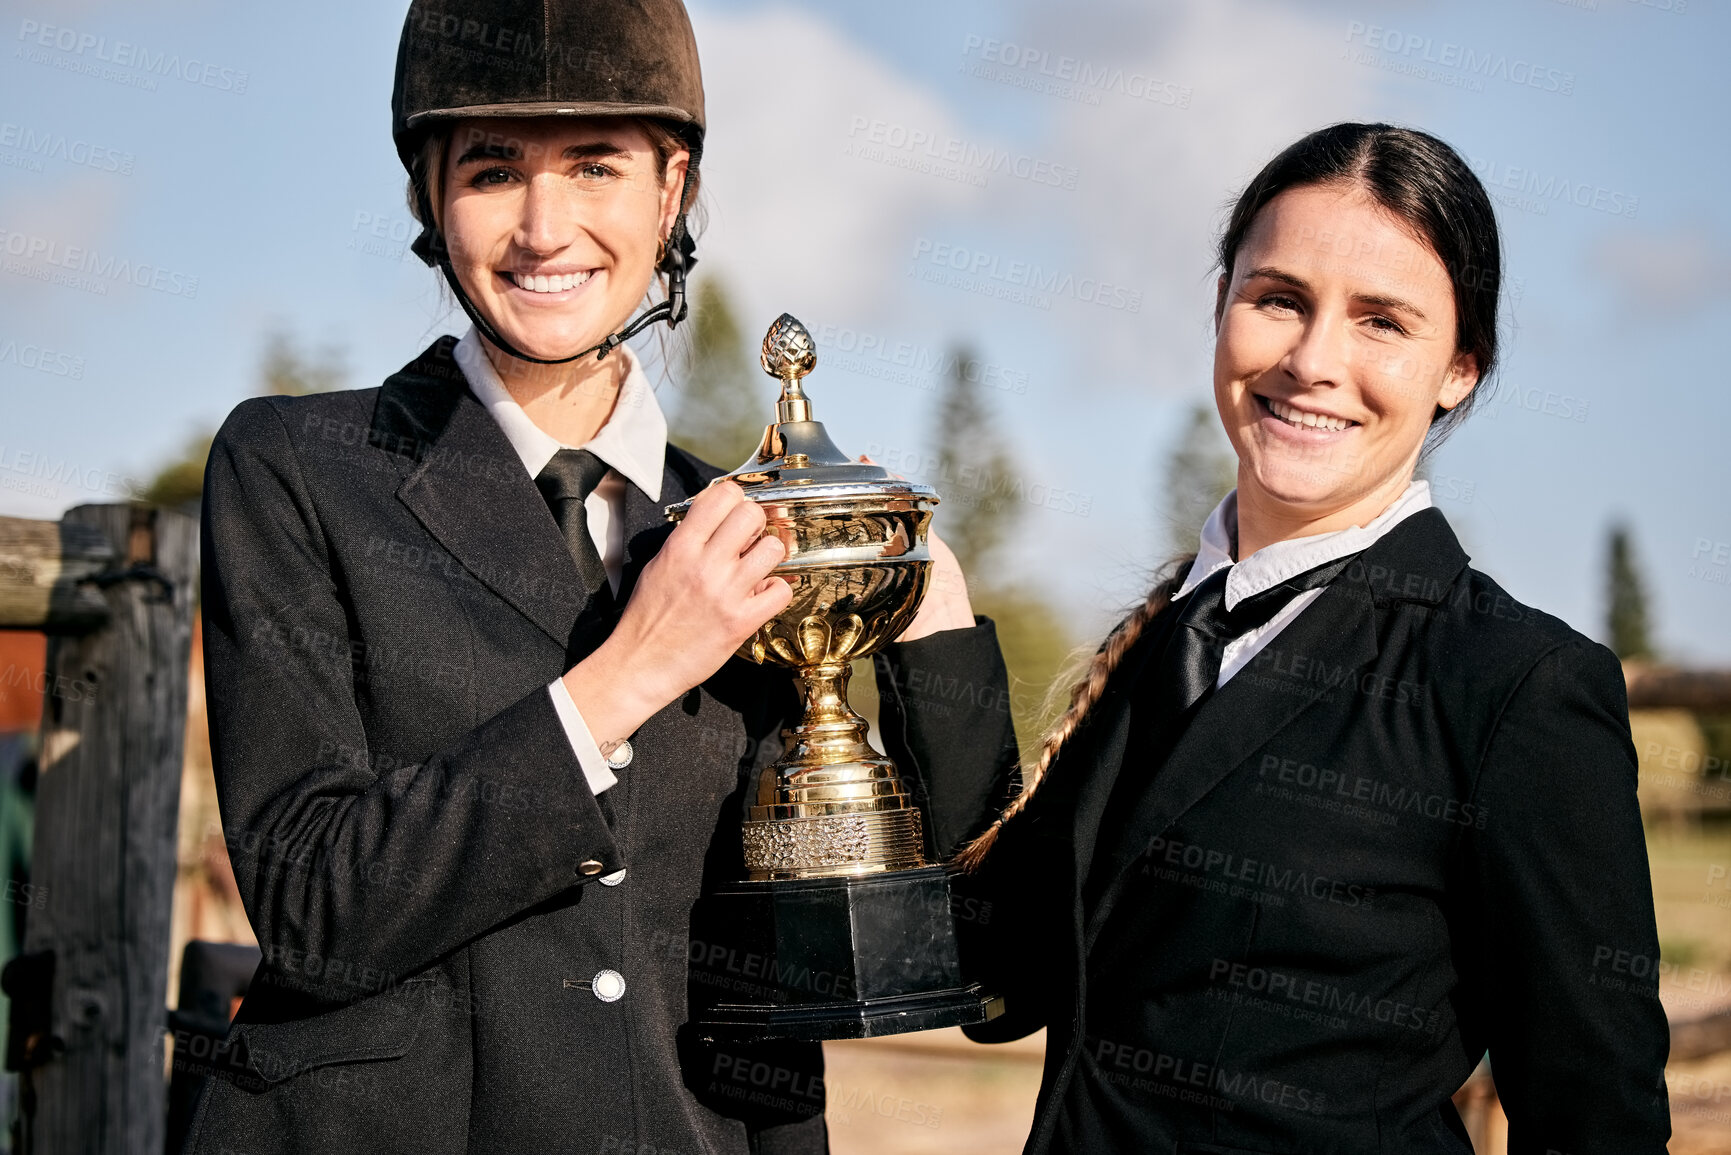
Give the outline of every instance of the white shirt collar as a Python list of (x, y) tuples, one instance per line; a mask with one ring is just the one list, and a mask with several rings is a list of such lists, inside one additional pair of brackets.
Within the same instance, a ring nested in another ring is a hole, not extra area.
[(659, 500), (667, 441), (666, 419), (636, 355), (628, 346), (620, 346), (613, 355), (625, 357), (628, 370), (611, 414), (596, 435), (582, 446), (567, 447), (534, 424), (519, 404), (512, 399), (482, 347), (477, 332), (472, 326), (456, 346), (453, 354), (475, 396), (495, 419), (533, 479), (562, 447), (587, 449), (654, 500)]
[(1202, 529), (1196, 560), (1174, 599), (1184, 597), (1216, 570), (1229, 566), (1223, 603), (1229, 611), (1240, 601), (1323, 564), (1364, 550), (1404, 519), (1432, 505), (1428, 482), (1415, 479), (1398, 499), (1365, 525), (1272, 543), (1235, 565), (1232, 556), (1232, 541), (1236, 534), (1236, 490), (1230, 491), (1209, 516)]

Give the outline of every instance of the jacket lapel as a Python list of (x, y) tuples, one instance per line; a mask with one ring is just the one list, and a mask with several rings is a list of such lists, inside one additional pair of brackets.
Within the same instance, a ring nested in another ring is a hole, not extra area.
[(491, 590), (566, 648), (575, 661), (609, 633), (644, 567), (673, 530), (663, 507), (690, 497), (721, 471), (670, 445), (666, 447), (659, 500), (626, 479), (624, 509), (625, 532), (620, 587), (611, 613), (587, 615), (578, 572), (556, 522), (505, 434), (470, 391), (452, 352), (457, 339), (446, 335), (383, 384), (376, 402), (368, 443), (414, 463), (396, 494), (437, 541)]
[[(1355, 678), (1357, 668), (1375, 657), (1377, 650), (1373, 605), (1347, 583), (1336, 582), (1277, 636), (1267, 649), (1205, 701), (1161, 767), (1123, 765), (1120, 774), (1153, 775), (1152, 781), (1137, 795), (1116, 843), (1096, 848), (1107, 856), (1105, 893), (1088, 919), (1089, 942), (1114, 904), (1120, 878), (1179, 817), (1192, 808), (1253, 753), (1289, 725), (1333, 687)], [(1263, 671), (1277, 663), (1289, 669), (1296, 661), (1326, 669), (1316, 682)], [(1147, 703), (1147, 693), (1137, 693), (1137, 703)]]
[[(1288, 626), (1251, 663), (1205, 701), (1132, 812), (1122, 844), (1113, 849), (1115, 871), (1144, 854), (1149, 843), (1213, 789), (1229, 773), (1332, 689), (1352, 682), (1359, 667), (1376, 656), (1377, 646), (1373, 605), (1350, 584), (1334, 584)], [(1126, 768), (1127, 772), (1146, 773), (1150, 768)]]
[[(1089, 829), (1087, 864), (1095, 851), (1111, 855), (1105, 866), (1114, 882), (1174, 823), (1252, 755), (1328, 693), (1353, 693), (1362, 668), (1377, 657), (1380, 605), (1402, 600), (1430, 604), (1441, 601), (1468, 560), (1441, 514), (1432, 508), (1411, 516), (1376, 543), (1244, 668), (1205, 701), (1161, 768), (1123, 767), (1120, 773), (1155, 774), (1136, 801), (1116, 845), (1096, 847), (1091, 843), (1099, 812), (1118, 774), (1103, 774), (1104, 784), (1095, 788), (1094, 827)], [(1121, 764), (1135, 705), (1148, 696), (1133, 687), (1115, 725), (1115, 740), (1099, 751), (1113, 769)], [(1111, 907), (1115, 885), (1089, 918), (1090, 939)]]
[(416, 462), (396, 494), (441, 545), (492, 591), (565, 647), (586, 604), (576, 565), (552, 515), (504, 433), (469, 390), (448, 351), (453, 338), (442, 338), (415, 362), (385, 382), (376, 405), (370, 443), (410, 457)]
[(691, 459), (669, 444), (666, 451), (660, 497), (653, 500), (635, 484), (627, 480), (624, 507), (625, 531), (621, 578), (616, 604), (622, 606), (629, 597), (644, 566), (659, 550), (675, 525), (665, 516), (665, 507), (685, 500), (703, 488), (707, 479)]

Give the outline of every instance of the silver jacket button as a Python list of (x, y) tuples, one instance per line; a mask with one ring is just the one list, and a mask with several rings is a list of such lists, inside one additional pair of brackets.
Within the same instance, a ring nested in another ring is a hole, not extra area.
[(596, 973), (592, 981), (592, 991), (598, 1000), (609, 1003), (617, 1001), (624, 995), (626, 988), (625, 978), (618, 972), (611, 969), (604, 969)]
[(611, 887), (617, 886), (624, 881), (627, 871), (623, 867), (621, 869), (609, 874), (601, 876), (596, 880), (602, 885)]

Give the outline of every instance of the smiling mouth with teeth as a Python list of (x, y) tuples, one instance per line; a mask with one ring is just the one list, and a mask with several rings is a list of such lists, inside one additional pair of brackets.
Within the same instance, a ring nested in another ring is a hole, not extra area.
[(593, 270), (582, 272), (551, 276), (543, 275), (528, 275), (513, 272), (506, 274), (518, 287), (530, 292), (545, 293), (560, 292), (574, 288), (586, 282), (593, 275)]
[(1356, 426), (1358, 422), (1304, 411), (1273, 398), (1257, 395), (1258, 399), (1276, 417), (1285, 423), (1297, 427), (1337, 431), (1344, 430)]

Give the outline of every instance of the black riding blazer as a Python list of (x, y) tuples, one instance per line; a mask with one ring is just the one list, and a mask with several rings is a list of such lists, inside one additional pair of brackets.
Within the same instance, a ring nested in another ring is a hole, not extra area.
[[(549, 510), (502, 431), (468, 389), (445, 337), (378, 389), (243, 402), (217, 435), (206, 477), (203, 592), (207, 681), (217, 783), (237, 884), (265, 957), (193, 1120), (189, 1149), (201, 1152), (815, 1152), (824, 1150), (822, 1056), (816, 1045), (721, 1049), (696, 1046), (686, 1034), (690, 912), (704, 882), (742, 876), (740, 825), (750, 771), (776, 758), (795, 699), (789, 672), (736, 660), (648, 720), (634, 737), (635, 759), (599, 797), (590, 791), (545, 687), (603, 639), (615, 620), (585, 607), (574, 562)], [(924, 702), (908, 704), (886, 676), (884, 728), (927, 808), (935, 846), (946, 850), (984, 814), (1009, 735), (1007, 716), (959, 699), (930, 727)], [(628, 483), (621, 604), (671, 529), (661, 506), (693, 495), (720, 471), (670, 446), (658, 501)], [(1002, 688), (1005, 675), (990, 622), (889, 648), (886, 673), (907, 662), (937, 677)], [(623, 977), (623, 997), (604, 1002), (594, 978), (605, 969)], [(940, 761), (947, 772), (934, 790), (927, 770)]]
[[(969, 884), (995, 917), (967, 924), (970, 957), (1008, 993), (1009, 1014), (969, 1033), (994, 1042), (1048, 1027), (1046, 1067), (1029, 1152), (1471, 1153), (1450, 1098), (1488, 1049), (1516, 1155), (1660, 1155), (1669, 1132), (1664, 1082), (1668, 1027), (1654, 988), (1630, 979), (1626, 959), (1659, 957), (1621, 667), (1607, 650), (1514, 598), (1472, 568), (1441, 513), (1431, 508), (1397, 524), (1205, 703), (1162, 767), (1126, 762), (1156, 656), (1169, 639), (1181, 603), (1155, 617), (1112, 676), (1104, 695)], [(1102, 845), (1102, 813), (1120, 774), (1142, 776), (1106, 829), (1126, 834)]]

